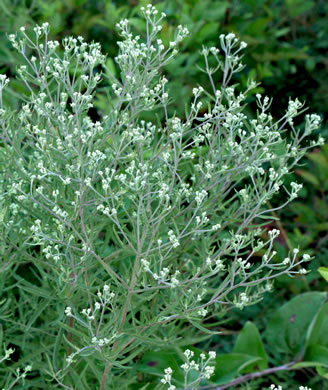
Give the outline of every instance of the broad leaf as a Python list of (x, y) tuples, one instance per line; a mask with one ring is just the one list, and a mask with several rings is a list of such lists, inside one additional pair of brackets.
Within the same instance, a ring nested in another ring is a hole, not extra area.
[(320, 345), (328, 348), (328, 303), (326, 303), (320, 310), (312, 322), (308, 330), (307, 341), (306, 346), (308, 347), (314, 345)]
[(261, 358), (261, 359), (257, 364), (260, 370), (265, 370), (268, 366), (268, 358), (262, 342), (261, 337), (258, 330), (255, 325), (251, 322), (247, 322), (246, 324), (240, 333), (238, 337), (235, 345), (233, 351), (235, 353), (241, 353), (254, 356)]
[(303, 350), (305, 346), (307, 331), (313, 319), (317, 314), (321, 308), (328, 294), (321, 292), (309, 292), (297, 296), (277, 310), (269, 322), (266, 332), (266, 337), (274, 352), (288, 353), (295, 356)]
[(328, 370), (320, 366), (319, 365), (316, 369), (319, 375), (325, 378), (326, 379), (328, 379)]
[(159, 376), (163, 376), (165, 368), (171, 367), (173, 371), (172, 377), (180, 383), (183, 383), (183, 376), (182, 369), (179, 367), (182, 362), (179, 358), (176, 352), (171, 350), (161, 350), (159, 351), (150, 351), (145, 353), (140, 363), (137, 364), (133, 367), (138, 371), (149, 374)]
[(214, 376), (210, 379), (213, 384), (220, 385), (225, 384), (233, 379), (244, 370), (248, 368), (249, 366), (259, 362), (263, 359), (261, 358), (252, 356), (244, 354), (238, 353), (232, 353), (228, 354), (220, 355), (216, 357), (215, 366), (215, 372)]
[(327, 281), (328, 281), (328, 267), (319, 267), (319, 269), (318, 270), (322, 277)]
[(304, 361), (306, 361), (314, 363), (319, 366), (328, 367), (328, 348), (320, 345), (313, 345), (308, 348), (307, 347), (306, 353), (304, 357)]

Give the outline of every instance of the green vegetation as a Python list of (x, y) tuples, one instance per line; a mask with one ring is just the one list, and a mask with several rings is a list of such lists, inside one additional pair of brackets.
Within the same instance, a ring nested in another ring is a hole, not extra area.
[[(282, 233), (273, 240), (274, 264), (282, 264), (286, 258), (293, 257), (295, 265), (309, 255), (314, 259), (305, 265), (310, 272), (295, 276), (280, 275), (275, 281), (273, 291), (252, 299), (253, 305), (223, 309), (224, 305), (204, 319), (190, 317), (158, 333), (154, 339), (138, 333), (138, 343), (117, 363), (116, 372), (128, 366), (120, 385), (127, 389), (151, 389), (157, 386), (167, 367), (173, 368), (172, 385), (181, 386), (184, 378), (180, 365), (186, 360), (183, 352), (187, 347), (198, 360), (202, 351), (216, 351), (215, 372), (211, 378), (217, 386), (232, 382), (230, 389), (268, 389), (272, 382), (294, 390), (302, 385), (327, 390), (328, 350), (327, 296), (328, 238), (328, 147), (319, 143), (311, 150), (299, 149), (300, 156), (305, 155), (289, 174), (281, 176), (282, 185), (289, 189), (294, 181), (303, 184), (296, 200), (280, 209), (287, 199), (283, 190), (266, 200), (267, 218), (255, 221), (262, 229), (260, 239), (268, 243), (275, 228)], [(55, 388), (62, 379), (56, 373), (64, 369), (60, 364), (69, 351), (73, 355), (79, 339), (87, 342), (86, 329), (75, 327), (64, 312), (69, 297), (78, 310), (88, 306), (81, 291), (88, 291), (87, 301), (91, 302), (106, 281), (107, 266), (97, 273), (91, 264), (90, 288), (81, 283), (75, 296), (71, 297), (69, 267), (58, 264), (53, 274), (44, 265), (47, 245), (40, 242), (32, 244), (22, 232), (12, 231), (7, 225), (15, 208), (3, 195), (12, 180), (24, 180), (25, 171), (37, 169), (28, 157), (29, 164), (20, 165), (19, 152), (24, 158), (31, 155), (32, 144), (24, 144), (26, 135), (20, 127), (27, 124), (17, 118), (24, 104), (31, 103), (30, 90), (18, 68), (26, 64), (23, 57), (13, 50), (7, 36), (25, 26), (27, 35), (31, 38), (34, 26), (50, 23), (49, 39), (59, 41), (69, 36), (82, 36), (86, 42), (99, 42), (105, 56), (87, 74), (104, 72), (102, 78), (89, 91), (93, 106), (84, 112), (95, 122), (102, 121), (110, 106), (120, 105), (120, 98), (113, 88), (114, 79), (122, 80), (122, 69), (114, 59), (119, 53), (117, 42), (122, 39), (116, 26), (122, 19), (127, 18), (134, 32), (144, 38), (147, 32), (146, 21), (140, 15), (140, 7), (148, 5), (147, 1), (121, 0), (1, 0), (0, 5), (0, 74), (6, 74), (11, 79), (3, 94), (3, 104), (7, 111), (5, 118), (17, 131), (12, 134), (17, 154), (4, 152), (9, 139), (1, 129), (0, 206), (0, 346), (0, 384), (6, 389), (43, 389), (46, 377), (49, 388)], [(198, 91), (202, 105), (198, 110), (196, 119), (201, 124), (213, 103), (212, 84), (222, 87), (222, 71), (211, 74), (211, 70), (218, 64), (211, 52), (205, 65), (203, 47), (220, 47), (220, 35), (232, 33), (248, 44), (241, 61), (246, 66), (232, 77), (236, 96), (249, 88), (249, 79), (257, 82), (247, 93), (247, 104), (241, 108), (250, 120), (256, 118), (261, 112), (256, 95), (260, 93), (273, 98), (270, 110), (274, 122), (284, 116), (290, 100), (295, 102), (297, 98), (324, 120), (319, 128), (307, 133), (310, 142), (317, 142), (319, 136), (327, 139), (328, 75), (328, 3), (324, 0), (201, 0), (162, 0), (153, 2), (158, 11), (167, 14), (158, 37), (166, 48), (176, 36), (177, 26), (186, 26), (191, 33), (177, 44), (178, 51), (173, 59), (159, 69), (156, 76), (168, 79), (168, 99), (165, 112), (157, 100), (153, 108), (137, 111), (138, 120), (150, 121), (157, 127), (166, 127), (166, 119), (188, 115), (195, 94), (194, 89), (201, 86), (208, 94)], [(124, 251), (124, 235), (111, 228), (103, 229), (104, 215), (98, 216), (90, 211), (91, 238), (101, 259), (123, 259), (126, 275), (134, 257), (129, 249)], [(69, 367), (71, 380), (63, 380), (69, 388), (86, 389), (100, 388), (96, 378), (103, 377), (103, 361), (87, 349), (81, 362)], [(204, 165), (206, 157), (210, 155), (208, 147), (200, 142), (187, 150), (196, 158), (181, 165), (181, 177), (189, 182), (196, 163)], [(200, 250), (194, 243), (186, 251), (194, 262), (200, 252), (204, 254), (212, 244), (204, 239)], [(63, 183), (57, 182), (64, 208), (76, 200)], [(50, 223), (46, 213), (25, 204), (30, 220), (40, 218), (43, 223)], [(109, 135), (105, 146), (115, 151), (119, 150), (121, 133)], [(140, 324), (149, 319), (143, 311), (136, 309), (128, 320)], [(57, 155), (47, 154), (44, 161), (54, 160), (68, 176), (73, 175)], [(228, 226), (236, 229), (239, 203), (234, 202)], [(268, 248), (258, 248), (252, 255), (252, 262), (259, 265)], [(295, 126), (302, 134), (307, 131), (303, 119), (307, 112), (294, 118)], [(250, 180), (242, 175), (236, 178), (236, 192), (250, 184)], [(142, 157), (143, 162), (153, 161), (155, 151), (148, 145)], [(296, 142), (295, 133), (290, 129), (283, 134), (285, 144)], [(19, 210), (16, 222), (23, 230), (30, 227)], [(125, 206), (128, 213), (133, 212), (133, 200), (118, 206), (119, 216)], [(39, 81), (26, 77), (33, 91), (41, 92)], [(118, 163), (122, 173), (133, 159), (127, 157)], [(121, 222), (128, 233), (134, 231), (130, 220)], [(206, 209), (209, 216), (215, 209), (212, 197)], [(173, 230), (182, 226), (184, 220), (177, 218), (172, 226)], [(153, 305), (160, 296), (150, 294), (147, 302)], [(273, 147), (272, 151), (283, 157), (287, 150)], [(276, 162), (265, 162), (263, 167), (267, 172), (271, 165), (278, 169)], [(34, 361), (33, 371), (27, 370), (24, 383), (24, 368)], [(60, 129), (61, 124), (52, 117), (51, 127)], [(220, 218), (229, 216), (228, 206), (216, 223), (223, 224)], [(14, 384), (16, 368), (21, 368), (19, 381)], [(104, 128), (108, 130), (116, 118), (110, 117)], [(76, 75), (79, 79), (85, 70), (79, 65)], [(54, 84), (50, 84), (49, 96), (55, 96)], [(269, 370), (266, 375), (254, 376), (254, 372)], [(34, 48), (26, 47), (26, 54), (29, 59)], [(63, 47), (57, 47), (59, 57), (64, 56)], [(68, 89), (68, 105), (74, 100)], [(190, 378), (198, 379), (195, 373), (190, 372)], [(250, 247), (246, 247), (244, 256), (250, 253)], [(16, 161), (17, 166), (10, 165), (8, 161)], [(99, 191), (97, 177), (94, 189)], [(142, 343), (150, 347), (146, 353)], [(200, 386), (207, 384), (203, 377)], [(136, 305), (145, 305), (141, 299)]]

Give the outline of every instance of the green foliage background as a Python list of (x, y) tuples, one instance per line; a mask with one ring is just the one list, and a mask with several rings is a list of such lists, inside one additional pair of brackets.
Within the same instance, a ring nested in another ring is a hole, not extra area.
[[(191, 91), (197, 84), (206, 85), (207, 77), (197, 67), (202, 46), (216, 46), (221, 33), (233, 32), (249, 45), (243, 61), (247, 66), (239, 76), (240, 87), (244, 87), (250, 77), (261, 83), (259, 91), (265, 90), (273, 99), (272, 111), (278, 118), (290, 98), (298, 98), (324, 119), (322, 134), (327, 136), (328, 95), (328, 2), (324, 0), (164, 0), (152, 2), (168, 16), (161, 34), (164, 44), (169, 41), (176, 26), (180, 24), (187, 26), (191, 33), (189, 38), (183, 42), (177, 60), (168, 66), (165, 71), (171, 85), (171, 95), (174, 99), (171, 110), (183, 115), (184, 109), (180, 102), (189, 103), (186, 97), (191, 95)], [(317, 257), (309, 266), (312, 270), (311, 274), (293, 279), (282, 277), (276, 284), (276, 291), (257, 305), (242, 311), (231, 312), (229, 321), (219, 328), (224, 334), (211, 339), (211, 345), (206, 342), (199, 344), (200, 348), (213, 348), (221, 352), (231, 352), (237, 336), (247, 321), (254, 318), (260, 332), (264, 331), (273, 312), (293, 296), (313, 290), (327, 291), (326, 283), (317, 271), (320, 266), (328, 266), (328, 145), (313, 151), (290, 179), (304, 184), (300, 198), (278, 216), (281, 220), (278, 225), (267, 227), (283, 230), (282, 238), (275, 244), (279, 259), (283, 259), (291, 248), (300, 247), (300, 256), (305, 252)], [(127, 0), (0, 0), (0, 65), (0, 72), (12, 76), (19, 61), (15, 56), (6, 37), (6, 33), (13, 33), (23, 25), (27, 27), (47, 21), (51, 24), (51, 36), (57, 40), (69, 35), (81, 35), (88, 41), (99, 41), (108, 56), (107, 67), (115, 73), (115, 65), (112, 58), (117, 54), (117, 33), (114, 25), (122, 18), (129, 18), (136, 29), (142, 33), (143, 25), (137, 15), (137, 6), (147, 4), (147, 1)], [(314, 389), (328, 388), (324, 379), (317, 377), (314, 370), (309, 369), (279, 374), (280, 382), (292, 387), (308, 383)], [(17, 97), (22, 91), (22, 86), (13, 82), (10, 86), (9, 104), (17, 106)], [(107, 85), (103, 84), (95, 107), (104, 108)], [(272, 383), (266, 379), (251, 383), (243, 388), (254, 389)], [(21, 270), (21, 274), (32, 284), (35, 277), (26, 270)], [(275, 365), (277, 359), (272, 351), (269, 361)], [(278, 196), (274, 203), (281, 203)]]

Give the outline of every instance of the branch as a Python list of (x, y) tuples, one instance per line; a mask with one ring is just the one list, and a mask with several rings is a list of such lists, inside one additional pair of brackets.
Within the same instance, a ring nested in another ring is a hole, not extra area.
[(215, 390), (222, 390), (227, 389), (232, 386), (238, 385), (251, 380), (265, 376), (271, 374), (281, 371), (284, 371), (291, 370), (292, 366), (297, 363), (294, 361), (280, 366), (269, 368), (265, 370), (253, 373), (247, 374), (235, 379), (228, 383), (222, 386), (215, 387), (211, 386), (204, 386), (200, 387), (200, 389)]

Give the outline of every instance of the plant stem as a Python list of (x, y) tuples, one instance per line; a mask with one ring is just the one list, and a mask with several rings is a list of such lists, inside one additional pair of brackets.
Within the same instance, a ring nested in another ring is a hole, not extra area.
[(108, 362), (105, 368), (103, 375), (101, 384), (100, 389), (100, 390), (104, 390), (110, 368), (111, 367), (110, 362)]
[(271, 374), (281, 371), (286, 371), (291, 370), (292, 366), (297, 362), (294, 361), (280, 366), (269, 368), (265, 370), (253, 373), (247, 374), (235, 379), (228, 383), (222, 386), (215, 387), (211, 386), (204, 386), (200, 387), (200, 389), (215, 390), (224, 390), (229, 388), (230, 387), (238, 385), (254, 379), (262, 377)]

